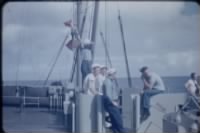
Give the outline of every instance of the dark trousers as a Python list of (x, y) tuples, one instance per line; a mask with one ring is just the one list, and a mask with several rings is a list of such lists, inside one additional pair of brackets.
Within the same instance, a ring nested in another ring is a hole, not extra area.
[(106, 96), (102, 96), (103, 103), (105, 110), (109, 113), (110, 121), (111, 119), (112, 128), (113, 132), (118, 133), (122, 133), (126, 132), (125, 127), (124, 129), (122, 119), (119, 108), (113, 104), (111, 100)]
[(81, 68), (82, 78), (82, 84), (86, 76), (90, 73), (91, 73), (91, 61), (85, 60), (83, 60), (81, 64)]
[(162, 93), (164, 91), (153, 89), (149, 90), (145, 90), (143, 94), (141, 96), (141, 106), (140, 104), (141, 108), (141, 115), (147, 114), (150, 115), (150, 98), (155, 95)]
[(198, 104), (200, 107), (198, 100), (198, 98), (197, 97), (192, 95), (188, 93), (188, 99), (187, 97), (188, 104), (186, 108), (186, 109), (190, 110), (191, 109), (198, 109)]

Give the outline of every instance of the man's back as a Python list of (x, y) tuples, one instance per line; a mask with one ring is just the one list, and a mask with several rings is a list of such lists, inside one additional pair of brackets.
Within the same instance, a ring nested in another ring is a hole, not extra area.
[(152, 73), (150, 78), (150, 82), (154, 83), (153, 84), (153, 87), (152, 88), (159, 90), (160, 90), (164, 91), (165, 89), (164, 83), (160, 76), (158, 74), (154, 73)]

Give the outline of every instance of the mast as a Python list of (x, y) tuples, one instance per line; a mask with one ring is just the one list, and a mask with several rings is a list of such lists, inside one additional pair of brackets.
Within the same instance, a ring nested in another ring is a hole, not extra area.
[[(79, 89), (81, 85), (80, 84), (80, 80), (81, 82), (80, 77), (81, 79), (80, 74), (80, 48), (78, 48), (77, 53), (77, 57), (76, 72), (76, 85)], [(80, 19), (81, 13), (81, 3), (82, 5), (81, 1), (77, 1), (77, 17), (76, 15), (77, 18), (76, 19), (77, 29), (80, 34), (81, 27), (80, 29), (80, 21), (81, 17)]]
[(95, 47), (96, 37), (97, 25), (98, 19), (99, 5), (99, 0), (96, 0), (95, 3), (94, 11), (93, 22), (92, 28), (91, 41), (94, 42), (94, 45), (92, 49), (92, 63), (94, 59)]
[(118, 17), (120, 28), (122, 40), (124, 54), (126, 66), (126, 68), (128, 79), (128, 83), (130, 89), (132, 87), (132, 83), (131, 78), (129, 67), (127, 55), (126, 46), (124, 34), (123, 28), (122, 21), (120, 14), (120, 10), (119, 12), (119, 16)]

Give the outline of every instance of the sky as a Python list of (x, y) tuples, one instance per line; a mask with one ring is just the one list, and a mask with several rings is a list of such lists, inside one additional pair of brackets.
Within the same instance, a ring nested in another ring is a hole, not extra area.
[[(194, 2), (138, 2), (139, 1), (131, 2), (105, 2), (101, 1), (100, 6), (97, 30), (97, 38), (95, 50), (95, 63), (106, 64), (105, 52), (99, 32), (102, 31), (106, 39), (111, 60), (113, 65), (117, 70), (118, 77), (126, 77), (126, 69), (118, 18), (118, 10), (120, 10), (125, 36), (130, 71), (132, 77), (140, 77), (139, 69), (143, 66), (149, 66), (151, 70), (156, 72), (162, 76), (185, 76), (194, 71), (199, 74), (200, 62), (199, 50), (200, 46), (200, 27), (199, 23), (200, 17), (200, 7)], [(59, 48), (67, 34), (69, 34), (69, 28), (65, 27), (63, 23), (68, 20), (73, 18), (73, 2), (9, 2), (3, 6), (3, 27), (2, 31), (3, 63), (3, 80), (45, 80)], [(50, 78), (59, 80), (69, 78), (72, 65), (73, 53), (66, 46), (62, 52)], [(91, 1), (88, 5), (88, 11), (86, 24), (83, 39), (87, 37), (90, 30), (91, 14), (94, 5)]]

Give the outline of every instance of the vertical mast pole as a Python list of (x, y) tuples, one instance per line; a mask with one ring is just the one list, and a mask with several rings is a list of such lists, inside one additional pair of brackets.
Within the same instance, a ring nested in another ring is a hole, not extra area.
[[(79, 89), (80, 87), (80, 50), (78, 47), (77, 54), (77, 63), (76, 70), (77, 68), (76, 73), (77, 71), (76, 76), (76, 84)], [(76, 15), (77, 18), (76, 19), (77, 29), (80, 34), (80, 22), (81, 8), (81, 1), (77, 1), (77, 17)]]
[(120, 14), (120, 10), (119, 12), (119, 16), (118, 17), (120, 28), (122, 40), (124, 54), (126, 66), (127, 73), (128, 79), (128, 83), (130, 89), (132, 87), (132, 83), (131, 78), (129, 67), (127, 55), (126, 46), (124, 34), (122, 22), (122, 20)]
[(99, 1), (97, 1), (99, 0), (95, 1), (94, 13), (93, 20), (92, 30), (91, 41), (95, 43), (94, 44), (92, 50), (92, 63), (94, 60), (95, 47), (96, 43), (95, 45), (96, 39), (96, 35), (98, 18), (99, 6)]

